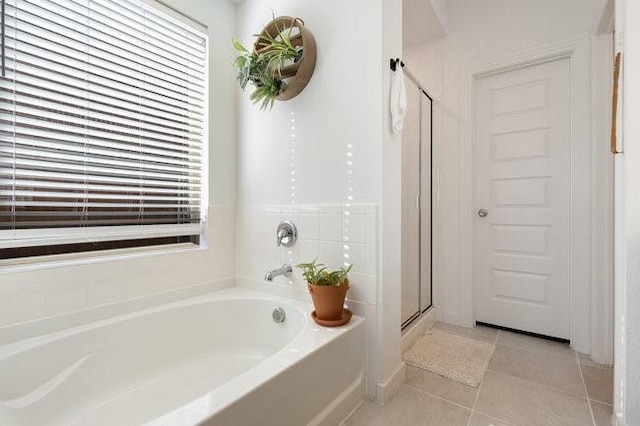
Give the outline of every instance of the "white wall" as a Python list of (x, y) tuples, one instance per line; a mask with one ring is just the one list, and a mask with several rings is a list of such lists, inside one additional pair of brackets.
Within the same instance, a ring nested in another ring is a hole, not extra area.
[[(348, 195), (347, 151), (353, 152), (353, 202), (379, 203), (380, 199), (380, 129), (371, 122), (380, 117), (380, 3), (363, 0), (341, 2), (337, 1), (247, 0), (238, 5), (238, 37), (247, 46), (251, 46), (254, 37), (270, 19), (272, 14), (297, 16), (302, 18), (315, 37), (318, 51), (315, 72), (309, 84), (301, 94), (288, 102), (277, 102), (271, 111), (261, 111), (247, 100), (249, 94), (243, 94), (239, 109), (238, 204), (291, 203), (291, 162), (296, 165), (296, 203), (345, 203)], [(291, 159), (292, 133), (295, 134), (296, 154), (295, 161)], [(291, 118), (295, 118), (295, 132), (291, 131)]]
[(34, 263), (23, 266), (0, 265), (0, 327), (27, 321), (64, 314), (88, 308), (191, 286), (232, 278), (235, 272), (234, 240), (235, 228), (235, 105), (234, 73), (228, 65), (234, 56), (228, 42), (235, 32), (235, 6), (226, 0), (217, 0), (204, 3), (198, 0), (170, 0), (169, 4), (208, 25), (210, 34), (210, 162), (211, 166), (209, 192), (210, 205), (209, 218), (205, 234), (209, 248), (177, 251), (156, 251), (139, 255), (74, 256), (72, 260)]
[(447, 37), (405, 51), (406, 63), (436, 98), (434, 126), (434, 182), (435, 188), (434, 231), (434, 300), (443, 320), (454, 323), (461, 323), (460, 314), (460, 265), (463, 255), (460, 250), (461, 224), (460, 207), (462, 202), (460, 177), (463, 173), (460, 164), (462, 153), (460, 144), (471, 132), (470, 124), (463, 118), (468, 107), (463, 91), (467, 69), (485, 64), (529, 48), (580, 34), (589, 35), (600, 9), (600, 0), (567, 0), (560, 2), (553, 0), (530, 1), (526, 0), (450, 0), (447, 6)]
[[(387, 58), (399, 56), (401, 43), (401, 1), (277, 0), (247, 0), (238, 5), (238, 36), (247, 47), (252, 43), (253, 37), (270, 19), (271, 13), (301, 17), (315, 37), (318, 51), (315, 73), (310, 83), (298, 97), (286, 102), (277, 102), (271, 111), (261, 111), (248, 100), (248, 93), (240, 94), (239, 111), (238, 184), (238, 245), (237, 252), (239, 281), (257, 283), (265, 269), (279, 267), (284, 260), (294, 263), (311, 260), (317, 255), (322, 262), (334, 264), (337, 257), (346, 253), (355, 256), (353, 248), (341, 249), (353, 241), (353, 234), (361, 225), (356, 215), (366, 207), (367, 251), (366, 267), (356, 265), (360, 272), (353, 273), (349, 306), (367, 318), (369, 396), (377, 397), (377, 385), (386, 382), (401, 365), (399, 343), (400, 282), (399, 261), (399, 245), (388, 244), (381, 230), (383, 216), (388, 224), (382, 190), (385, 162), (399, 159), (398, 142), (391, 149), (394, 154), (386, 155), (383, 139), (389, 134), (387, 97), (389, 72)], [(289, 251), (275, 246), (275, 224), (283, 218), (295, 218), (300, 229), (300, 242)], [(263, 288), (295, 293), (300, 297), (306, 290), (298, 273), (291, 282), (281, 279), (271, 284), (259, 284)], [(390, 209), (399, 215), (399, 204), (390, 202)], [(400, 178), (399, 161), (392, 173)], [(393, 186), (393, 193), (399, 196), (400, 184)], [(389, 232), (390, 238), (399, 238), (399, 233)], [(389, 7), (394, 8), (392, 13), (382, 13)], [(390, 43), (388, 53), (382, 43)], [(387, 246), (393, 252), (386, 255)], [(384, 32), (385, 21), (390, 24)]]
[(632, 426), (640, 424), (640, 309), (640, 229), (640, 193), (638, 189), (640, 180), (640, 123), (637, 118), (640, 114), (640, 29), (637, 24), (640, 20), (640, 4), (634, 0), (616, 0), (616, 31), (620, 41), (619, 45), (623, 53), (623, 115), (622, 140), (624, 153), (616, 158), (616, 177), (621, 178), (616, 182), (618, 199), (616, 205), (618, 212), (616, 225), (619, 250), (616, 254), (616, 322), (615, 408), (619, 426)]

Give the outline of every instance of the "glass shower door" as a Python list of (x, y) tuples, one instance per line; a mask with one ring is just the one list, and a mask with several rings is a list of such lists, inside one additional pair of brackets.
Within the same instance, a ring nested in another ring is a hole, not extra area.
[(429, 97), (409, 79), (407, 79), (407, 100), (408, 108), (404, 123), (402, 157), (402, 253), (401, 324), (405, 327), (427, 310), (432, 305), (431, 276), (432, 265), (431, 258), (432, 209), (431, 188), (432, 128), (432, 103)]
[(401, 321), (403, 325), (409, 322), (420, 314), (420, 200), (420, 162), (421, 111), (420, 90), (407, 78), (407, 112), (405, 117), (402, 138), (402, 278)]

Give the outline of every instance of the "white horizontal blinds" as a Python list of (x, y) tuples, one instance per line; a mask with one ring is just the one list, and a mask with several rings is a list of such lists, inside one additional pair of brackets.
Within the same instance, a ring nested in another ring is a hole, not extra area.
[(119, 233), (128, 238), (198, 234), (200, 230), (206, 74), (206, 35), (154, 9), (140, 0), (6, 0), (6, 75), (0, 86), (0, 239), (5, 245), (58, 244), (52, 236), (63, 237), (82, 235), (92, 240), (115, 239)]

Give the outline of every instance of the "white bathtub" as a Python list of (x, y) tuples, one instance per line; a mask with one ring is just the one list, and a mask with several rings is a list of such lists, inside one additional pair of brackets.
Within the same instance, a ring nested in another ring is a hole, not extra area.
[[(157, 424), (168, 425), (267, 426), (338, 425), (364, 396), (364, 323), (357, 316), (345, 327), (330, 329), (318, 327), (309, 318), (310, 305), (268, 296), (242, 288), (231, 288), (210, 294), (0, 345), (0, 426), (42, 425), (119, 425)], [(284, 307), (287, 317), (283, 323), (275, 323), (270, 315), (276, 307)]]

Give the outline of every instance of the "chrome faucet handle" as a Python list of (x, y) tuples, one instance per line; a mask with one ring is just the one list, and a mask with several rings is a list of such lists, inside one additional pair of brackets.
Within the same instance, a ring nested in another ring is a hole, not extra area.
[(276, 240), (277, 246), (291, 247), (296, 242), (297, 238), (297, 230), (295, 226), (291, 221), (286, 220), (280, 222), (277, 229), (277, 236)]

